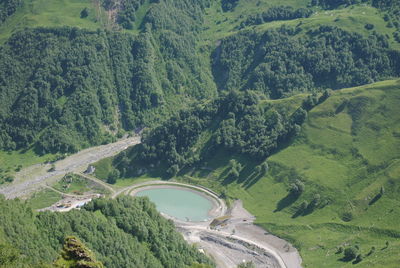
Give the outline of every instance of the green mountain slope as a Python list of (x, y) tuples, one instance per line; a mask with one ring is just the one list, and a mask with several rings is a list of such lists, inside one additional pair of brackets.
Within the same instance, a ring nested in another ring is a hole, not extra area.
[[(400, 74), (400, 6), (398, 1), (262, 0), (104, 0), (88, 1), (66, 0), (0, 0), (0, 183), (12, 181), (12, 174), (24, 165), (54, 158), (55, 154), (74, 152), (83, 148), (112, 141), (126, 133), (145, 128), (142, 144), (98, 164), (98, 176), (105, 180), (136, 178), (141, 176), (171, 178), (209, 186), (228, 198), (241, 198), (263, 227), (293, 242), (300, 250), (306, 267), (351, 267), (353, 260), (345, 261), (340, 248), (357, 247), (358, 267), (397, 267), (399, 250), (399, 164), (399, 83), (396, 79)], [(119, 204), (109, 201), (96, 208), (70, 213), (71, 217), (29, 213), (19, 225), (27, 227), (27, 237), (33, 239), (51, 233), (43, 245), (31, 244), (29, 248), (20, 241), (20, 227), (12, 225), (7, 210), (26, 211), (22, 204), (3, 211), (8, 223), (18, 232), (2, 235), (11, 259), (16, 249), (29, 256), (28, 263), (52, 262), (69, 227), (94, 217), (106, 226)], [(139, 252), (137, 266), (146, 264), (155, 267), (174, 258), (174, 249), (165, 255), (156, 250), (164, 248), (157, 243), (150, 249), (145, 238), (136, 239), (126, 234), (138, 230), (146, 236), (146, 226), (114, 226), (107, 230)], [(108, 254), (97, 240), (80, 229), (72, 232), (84, 241), (107, 267), (127, 261)], [(208, 263), (188, 249), (190, 261), (182, 260), (187, 266), (195, 261)], [(140, 217), (147, 205), (134, 211)], [(46, 256), (36, 250), (45, 248)], [(90, 224), (89, 229), (102, 227)], [(8, 248), (10, 243), (17, 248)]]
[[(250, 210), (258, 216), (257, 220), (260, 225), (294, 242), (300, 250), (307, 267), (352, 267), (351, 262), (347, 263), (339, 261), (343, 254), (334, 254), (340, 246), (359, 245), (363, 258), (374, 246), (377, 250), (361, 262), (359, 267), (397, 267), (398, 259), (400, 227), (397, 221), (399, 217), (400, 164), (399, 160), (400, 150), (398, 107), (400, 85), (399, 81), (389, 81), (360, 88), (342, 90), (311, 111), (300, 136), (292, 145), (282, 150), (267, 160), (271, 167), (271, 173), (248, 188), (240, 184), (228, 186), (233, 196), (242, 198)], [(305, 192), (296, 200), (287, 199), (287, 187), (297, 178), (305, 182)], [(321, 198), (316, 210), (310, 214), (298, 215), (303, 201), (310, 203), (317, 193)], [(381, 187), (385, 188), (385, 194), (379, 196)], [(389, 241), (389, 247), (385, 249), (385, 242)]]
[[(58, 152), (73, 152), (88, 146), (110, 141), (115, 138), (116, 134), (150, 125), (171, 113), (173, 107), (184, 107), (184, 103), (189, 103), (198, 98), (216, 95), (209, 70), (205, 70), (204, 63), (194, 50), (196, 33), (194, 29), (187, 27), (175, 27), (175, 22), (156, 21), (151, 12), (145, 16), (146, 26), (139, 35), (126, 34), (115, 32), (81, 30), (77, 28), (37, 28), (20, 31), (10, 37), (0, 50), (1, 103), (0, 120), (2, 127), (0, 137), (0, 147), (8, 150), (25, 149), (33, 146), (37, 153)], [(158, 13), (161, 8), (172, 13), (180, 9), (169, 2), (166, 6), (155, 7), (151, 10)], [(196, 8), (190, 14), (182, 13), (181, 17), (190, 20), (189, 16), (199, 12)], [(194, 25), (188, 21), (188, 25)]]
[[(320, 8), (305, 1), (295, 2), (288, 0), (285, 6), (278, 2), (235, 1), (231, 2), (182, 0), (178, 1), (98, 1), (93, 2), (57, 1), (47, 4), (40, 0), (21, 1), (0, 27), (0, 34), (5, 42), (0, 51), (1, 122), (0, 148), (7, 150), (35, 148), (36, 153), (72, 152), (85, 147), (111, 141), (124, 132), (155, 125), (180, 109), (196, 101), (216, 97), (217, 90), (248, 89), (259, 91), (274, 99), (304, 92), (312, 92), (327, 88), (335, 89), (369, 83), (399, 75), (400, 56), (393, 35), (397, 25), (391, 15), (397, 7), (396, 3), (341, 6), (331, 12), (339, 12), (333, 22), (324, 18), (337, 14), (320, 14)], [(256, 25), (244, 23), (256, 8), (260, 11), (261, 19)], [(366, 17), (375, 19), (374, 29), (366, 28)], [(217, 14), (218, 20), (210, 19)]]
[[(342, 262), (343, 253), (337, 253), (341, 247), (357, 246), (363, 259), (359, 267), (397, 267), (398, 258), (400, 227), (396, 220), (400, 217), (399, 204), (400, 179), (399, 175), (400, 161), (400, 123), (399, 118), (400, 80), (391, 80), (366, 86), (336, 91), (325, 101), (316, 102), (295, 138), (288, 136), (277, 138), (278, 142), (267, 155), (248, 154), (246, 142), (256, 142), (258, 137), (270, 143), (274, 143), (273, 134), (284, 121), (270, 123), (274, 126), (267, 136), (259, 136), (262, 130), (256, 125), (257, 117), (251, 117), (243, 111), (252, 109), (237, 110), (234, 102), (230, 99), (231, 106), (227, 108), (238, 123), (231, 133), (222, 119), (200, 130), (201, 134), (193, 135), (186, 132), (193, 125), (186, 120), (176, 118), (170, 123), (166, 123), (144, 139), (144, 143), (116, 157), (112, 162), (122, 175), (135, 177), (139, 168), (147, 167), (150, 176), (163, 176), (162, 170), (166, 169), (165, 164), (157, 165), (159, 160), (173, 166), (165, 172), (179, 180), (211, 187), (225, 196), (243, 199), (246, 208), (257, 217), (257, 223), (276, 234), (293, 242), (303, 257), (305, 267), (351, 267), (354, 260)], [(307, 107), (311, 100), (304, 95), (298, 95), (287, 99), (260, 101), (256, 106), (263, 107), (268, 123), (276, 114), (290, 115), (291, 121), (299, 116), (299, 106)], [(167, 151), (168, 158), (164, 159), (162, 144), (171, 145), (173, 140), (183, 142), (190, 136), (194, 142), (181, 151)], [(153, 144), (154, 136), (159, 139), (155, 145), (159, 154), (148, 157), (149, 149)], [(248, 130), (241, 129), (240, 115), (252, 122)], [(163, 136), (159, 129), (167, 129), (173, 121), (175, 132), (168, 131), (169, 135)], [(233, 143), (216, 142), (222, 137), (226, 141), (232, 140)], [(189, 161), (182, 163), (180, 156)], [(257, 132), (252, 132), (251, 127), (257, 128)], [(146, 160), (147, 165), (141, 161), (144, 156)]]

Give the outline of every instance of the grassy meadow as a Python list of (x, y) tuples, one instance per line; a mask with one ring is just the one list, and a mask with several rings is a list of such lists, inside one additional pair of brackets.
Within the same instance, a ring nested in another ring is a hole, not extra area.
[(35, 193), (31, 198), (26, 201), (28, 205), (34, 209), (39, 209), (51, 206), (52, 205), (62, 199), (62, 195), (50, 189), (45, 189), (43, 190)]
[[(226, 176), (232, 156), (225, 152), (221, 152), (205, 163), (203, 167), (183, 175), (179, 180), (205, 185), (224, 193), (230, 198), (241, 198), (246, 208), (257, 217), (257, 223), (272, 232), (290, 241), (300, 250), (305, 267), (353, 267), (352, 262), (341, 261), (343, 254), (337, 254), (338, 247), (357, 246), (363, 257), (362, 262), (353, 265), (360, 267), (397, 267), (400, 259), (400, 226), (398, 222), (400, 215), (400, 150), (400, 122), (398, 116), (400, 112), (400, 81), (392, 80), (355, 88), (336, 91), (328, 100), (311, 110), (300, 134), (290, 145), (282, 149), (268, 159), (269, 170), (265, 176), (255, 174), (254, 167), (259, 164), (240, 156), (232, 157), (244, 165), (238, 180), (232, 181)], [(318, 207), (309, 213), (298, 215), (299, 206), (304, 201), (310, 202), (317, 193), (321, 198)], [(288, 193), (289, 186), (297, 178), (305, 183), (305, 192), (299, 198), (292, 198)], [(380, 198), (376, 198), (383, 185), (384, 193)], [(376, 250), (367, 256), (373, 246)], [(286, 100), (280, 100), (278, 104), (282, 105)], [(293, 103), (293, 96), (288, 103)], [(386, 241), (389, 245), (386, 249)]]
[[(330, 98), (310, 111), (299, 136), (267, 159), (269, 169), (265, 175), (256, 173), (255, 167), (263, 162), (252, 160), (242, 155), (233, 155), (222, 150), (195, 168), (183, 169), (174, 180), (207, 186), (226, 196), (228, 201), (238, 198), (243, 200), (245, 207), (257, 217), (256, 223), (273, 233), (291, 242), (299, 249), (305, 267), (397, 267), (400, 259), (400, 226), (398, 222), (400, 215), (400, 117), (400, 80), (389, 80), (365, 86), (335, 91)], [(278, 100), (264, 100), (260, 105), (270, 103), (278, 110), (284, 110), (289, 113), (293, 113), (305, 98), (305, 93), (284, 99)], [(340, 247), (345, 247), (356, 246), (363, 259), (358, 263), (343, 261), (343, 253), (338, 253)], [(102, 160), (96, 164), (96, 175), (104, 181), (112, 168), (112, 158)], [(298, 197), (294, 197), (289, 194), (289, 186), (297, 179), (305, 183), (305, 191)], [(227, 175), (230, 169), (229, 162), (232, 158), (236, 160), (243, 166), (238, 179), (232, 179)], [(145, 174), (139, 177), (130, 179), (118, 179), (116, 185), (125, 186), (139, 181), (160, 178), (151, 174)], [(299, 214), (301, 202), (311, 203), (317, 194), (321, 197), (314, 209)], [(210, 129), (196, 146), (200, 150), (206, 144), (212, 133)], [(379, 196), (382, 186), (385, 192)]]

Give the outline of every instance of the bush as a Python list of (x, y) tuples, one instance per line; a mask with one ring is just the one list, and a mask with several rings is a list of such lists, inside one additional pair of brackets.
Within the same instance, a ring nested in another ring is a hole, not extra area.
[(374, 29), (374, 25), (372, 24), (366, 24), (365, 27), (365, 29), (370, 30)]
[(268, 164), (265, 160), (265, 162), (261, 164), (261, 171), (264, 176), (267, 172), (269, 168)]
[(376, 249), (373, 245), (367, 255), (368, 256), (372, 255), (375, 251)]
[(228, 174), (228, 177), (232, 176), (235, 179), (239, 178), (240, 174), (240, 170), (242, 169), (242, 165), (237, 161), (233, 159), (231, 160), (230, 161), (230, 170)]
[(81, 12), (80, 14), (80, 18), (84, 18), (88, 17), (89, 13), (88, 9), (85, 7)]
[(5, 178), (5, 182), (6, 182), (10, 183), (14, 181), (14, 177), (10, 175)]
[(319, 205), (321, 198), (319, 194), (315, 194), (313, 198), (308, 207), (308, 208), (312, 210), (316, 208)]
[(350, 212), (345, 212), (341, 215), (343, 216), (341, 217), (343, 221), (348, 222), (350, 222), (353, 218), (353, 214)]
[(298, 196), (300, 196), (304, 191), (305, 187), (303, 183), (299, 180), (296, 180), (295, 182), (290, 185), (290, 189), (289, 190), (291, 195)]
[(350, 261), (356, 258), (357, 254), (358, 254), (358, 250), (354, 247), (349, 247), (344, 250), (344, 258), (346, 261)]
[(179, 166), (175, 164), (176, 165), (172, 165), (168, 170), (167, 168), (167, 174), (172, 177), (177, 175), (177, 174), (179, 170)]
[(111, 184), (115, 184), (120, 175), (120, 174), (119, 170), (115, 169), (112, 171), (111, 171), (107, 179), (107, 183)]

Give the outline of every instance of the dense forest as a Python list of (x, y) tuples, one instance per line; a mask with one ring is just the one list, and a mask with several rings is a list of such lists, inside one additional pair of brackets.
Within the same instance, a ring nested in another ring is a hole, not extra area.
[(257, 90), (264, 93), (270, 98), (276, 99), (302, 92), (308, 92), (318, 88), (330, 88), (335, 89), (365, 84), (391, 77), (398, 76), (400, 68), (400, 53), (396, 50), (390, 50), (386, 37), (374, 32), (367, 38), (355, 33), (351, 33), (335, 27), (324, 26), (301, 34), (301, 28), (283, 27), (261, 33), (254, 31), (244, 31), (238, 34), (223, 39), (220, 45), (215, 51), (213, 57), (213, 71), (216, 82), (220, 89), (232, 89), (236, 88)]
[(357, 4), (363, 2), (368, 2), (368, 0), (312, 0), (311, 3), (312, 6), (319, 6), (326, 9), (334, 9), (344, 5), (348, 5)]
[(0, 0), (0, 25), (10, 16), (16, 12), (17, 8), (21, 6), (23, 3), (23, 1), (21, 0)]
[(200, 12), (194, 4), (192, 11), (185, 9), (181, 17), (171, 16), (177, 19), (189, 20), (187, 24), (178, 24), (165, 14), (165, 22), (158, 15), (161, 11), (175, 13), (181, 7), (171, 3), (163, 2), (163, 6), (156, 6), (145, 16), (146, 25), (140, 35), (136, 36), (99, 30), (95, 32), (73, 28), (43, 28), (27, 29), (13, 35), (0, 50), (0, 123), (2, 127), (0, 131), (0, 148), (8, 150), (27, 148), (33, 144), (38, 153), (55, 152), (74, 152), (83, 147), (112, 141), (115, 135), (124, 130), (132, 130), (150, 125), (159, 114), (153, 111), (160, 108), (167, 112), (169, 103), (164, 100), (169, 96), (189, 100), (214, 94), (211, 79), (203, 69), (201, 61), (194, 51), (195, 33), (193, 18), (190, 14)]
[[(221, 40), (217, 48), (206, 47), (200, 54), (198, 48), (206, 8), (210, 7), (210, 0), (196, 1), (189, 0), (175, 1), (108, 1), (101, 1), (106, 9), (117, 11), (118, 22), (125, 28), (135, 21), (135, 12), (145, 5), (149, 8), (138, 25), (139, 34), (135, 35), (101, 30), (93, 31), (67, 27), (26, 29), (13, 34), (0, 49), (0, 148), (7, 150), (34, 148), (37, 153), (73, 152), (89, 146), (110, 142), (125, 132), (154, 126), (188, 104), (217, 95), (216, 86), (221, 90), (251, 89), (264, 94), (269, 98), (275, 99), (301, 92), (308, 92), (328, 88), (335, 89), (368, 83), (398, 75), (400, 68), (399, 52), (390, 49), (387, 38), (372, 31), (368, 38), (339, 28), (324, 26), (305, 32), (299, 27), (294, 28), (286, 27), (259, 32), (246, 29)], [(285, 6), (276, 6), (248, 18), (243, 26), (278, 20), (310, 16), (311, 10), (305, 8), (295, 9)], [(373, 0), (372, 4), (383, 10), (391, 10), (395, 4), (390, 1), (379, 3)], [(223, 10), (232, 10), (239, 1), (222, 1)], [(212, 67), (210, 71), (208, 59), (203, 57), (212, 50)], [(394, 21), (395, 16), (391, 16), (388, 21)], [(6, 1), (2, 4), (19, 2)]]
[[(234, 154), (242, 154), (254, 160), (262, 160), (274, 153), (279, 147), (298, 134), (307, 116), (307, 111), (316, 105), (326, 100), (329, 96), (329, 90), (319, 95), (314, 94), (305, 99), (302, 105), (292, 113), (285, 111), (278, 111), (269, 104), (263, 104), (264, 95), (250, 91), (243, 92), (237, 91), (231, 91), (211, 102), (202, 103), (191, 109), (181, 111), (163, 124), (153, 129), (149, 132), (145, 132), (142, 139), (142, 144), (128, 152), (123, 152), (115, 158), (113, 164), (121, 177), (138, 175), (139, 167), (155, 167), (160, 170), (164, 169), (169, 176), (174, 176), (182, 168), (195, 166), (220, 150), (228, 151)], [(200, 151), (196, 149), (204, 146)], [(208, 138), (204, 142), (204, 137)]]
[(76, 210), (65, 213), (42, 212), (37, 213), (21, 201), (8, 201), (0, 196), (0, 248), (4, 254), (0, 254), (0, 268), (5, 262), (7, 267), (43, 267), (47, 264), (49, 268), (58, 257), (65, 239), (69, 236), (74, 236), (80, 239), (86, 246), (92, 250), (96, 258), (107, 267), (147, 267), (151, 268), (160, 267), (188, 267), (196, 263), (202, 263), (212, 265), (211, 261), (194, 247), (188, 245), (180, 234), (176, 232), (172, 222), (163, 218), (156, 210), (154, 204), (150, 203), (147, 198), (122, 197), (115, 200), (97, 199), (88, 204), (81, 210)]
[(319, 6), (326, 9), (333, 9), (337, 8), (341, 6), (346, 6), (363, 3), (366, 4), (370, 4), (374, 7), (385, 10), (396, 8), (400, 7), (400, 3), (396, 0), (311, 0), (311, 6)]
[(289, 20), (301, 18), (307, 18), (312, 15), (313, 11), (311, 9), (303, 8), (295, 9), (290, 6), (276, 6), (271, 8), (261, 13), (249, 15), (247, 19), (246, 19), (241, 23), (239, 28), (245, 28), (246, 26), (257, 25), (269, 22), (280, 20)]
[[(338, 254), (354, 246), (359, 254), (354, 258), (366, 258), (372, 268), (379, 257), (383, 267), (387, 258), (394, 263), (398, 247), (398, 183), (399, 165), (397, 149), (400, 135), (398, 129), (399, 85), (396, 81), (340, 91), (340, 89), (400, 77), (400, 0), (309, 0), (305, 1), (183, 0), (148, 0), (50, 1), (0, 0), (0, 183), (12, 184), (14, 173), (26, 167), (22, 161), (31, 155), (36, 159), (26, 165), (59, 158), (60, 153), (72, 153), (87, 147), (111, 142), (133, 132), (142, 131), (142, 143), (111, 158), (103, 159), (104, 169), (96, 168), (108, 183), (119, 183), (119, 179), (140, 177), (173, 179), (208, 186), (229, 200), (239, 198), (265, 229), (293, 243), (302, 255), (304, 267), (336, 267), (343, 263)], [(98, 267), (214, 267), (212, 261), (184, 241), (170, 221), (163, 219), (148, 199), (123, 197), (114, 200), (96, 199), (81, 209), (63, 213), (37, 212), (20, 200), (7, 201), (0, 195), (0, 267), (64, 267), (65, 263)], [(35, 154), (55, 153), (37, 160)], [(75, 250), (83, 253), (83, 259), (76, 258)]]

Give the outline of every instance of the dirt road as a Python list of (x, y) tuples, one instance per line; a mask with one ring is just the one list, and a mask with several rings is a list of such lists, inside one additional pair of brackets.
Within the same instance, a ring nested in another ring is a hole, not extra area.
[(286, 241), (266, 232), (266, 231), (252, 223), (256, 218), (244, 209), (240, 200), (237, 200), (228, 214), (232, 217), (222, 226), (217, 227), (215, 230), (210, 228), (207, 224), (201, 223), (185, 223), (175, 222), (178, 228), (188, 242), (197, 244), (208, 253), (213, 256), (216, 261), (218, 268), (226, 268), (235, 267), (243, 261), (252, 261), (256, 267), (271, 268), (301, 268), (301, 258), (297, 250)]
[(69, 156), (62, 160), (57, 161), (55, 164), (55, 170), (51, 172), (47, 171), (51, 168), (51, 164), (40, 164), (29, 167), (22, 170), (16, 174), (15, 179), (13, 183), (0, 188), (0, 194), (4, 194), (7, 199), (18, 198), (16, 197), (23, 198), (29, 196), (32, 192), (36, 191), (40, 188), (47, 182), (51, 183), (56, 181), (61, 178), (66, 174), (72, 172), (82, 172), (91, 164), (104, 158), (112, 156), (131, 146), (141, 143), (139, 135), (134, 137), (126, 138), (110, 144), (89, 148)]

